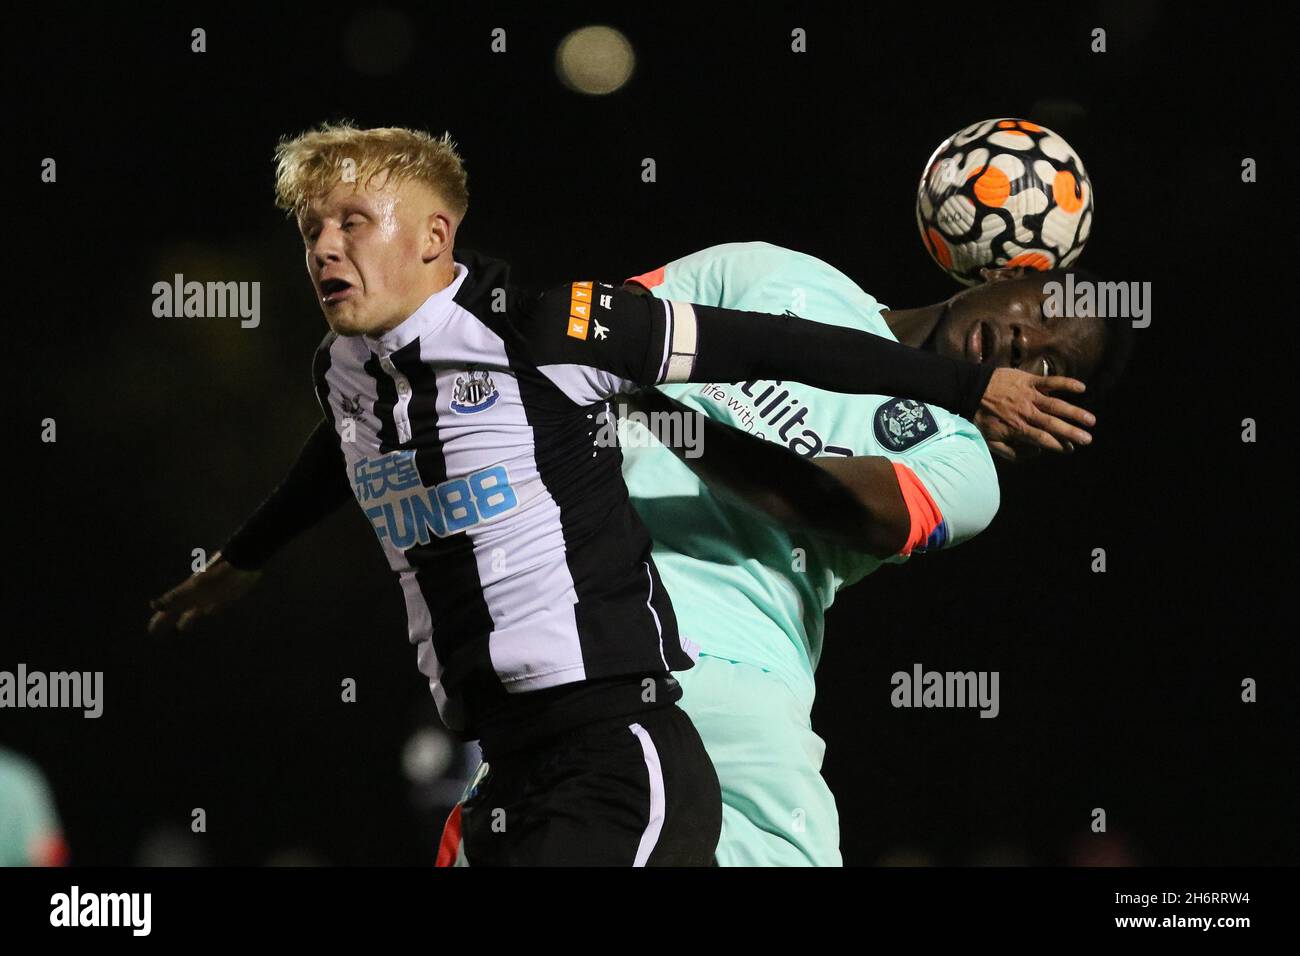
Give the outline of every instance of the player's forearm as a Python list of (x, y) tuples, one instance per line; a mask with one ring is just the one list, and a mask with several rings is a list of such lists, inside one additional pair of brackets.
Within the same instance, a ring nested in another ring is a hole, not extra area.
[(260, 569), (274, 553), (299, 534), (325, 517), (351, 496), (337, 437), (332, 429), (323, 420), (312, 433), (283, 481), (227, 542), (221, 550), (222, 556), (235, 567), (246, 570)]
[(509, 321), (539, 369), (594, 369), (617, 376), (621, 384), (594, 382), (599, 389), (581, 391), (584, 398), (599, 391), (624, 390), (622, 382), (645, 386), (671, 382), (735, 382), (751, 380), (792, 380), (828, 390), (860, 394), (883, 394), (938, 405), (964, 417), (973, 417), (992, 376), (991, 368), (908, 347), (880, 336), (793, 317), (686, 304), (632, 293), (606, 284), (584, 282), (558, 287), (524, 304)]
[(691, 410), (655, 389), (644, 389), (630, 396), (633, 406), (649, 414), (657, 412), (698, 416), (702, 422), (701, 454), (691, 458), (680, 445), (669, 447), (715, 493), (758, 513), (787, 530), (822, 538), (881, 558), (896, 554), (906, 538), (906, 512), (895, 481), (891, 491), (892, 471), (887, 466), (880, 481), (869, 481), (826, 462), (850, 461), (861, 463), (863, 459), (806, 459), (775, 443), (752, 436)]
[[(670, 358), (665, 381), (730, 382), (753, 380), (792, 380), (833, 391), (890, 395), (935, 404), (968, 418), (976, 414), (993, 369), (902, 345), (879, 336), (789, 316), (735, 311), (707, 306), (684, 306), (671, 302), (670, 352), (694, 353), (689, 360), (683, 354), (677, 365), (677, 378)], [(693, 349), (689, 327), (695, 327)]]

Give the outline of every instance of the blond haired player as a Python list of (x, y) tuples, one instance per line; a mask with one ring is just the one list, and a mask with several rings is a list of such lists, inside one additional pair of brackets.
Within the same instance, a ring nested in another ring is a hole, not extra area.
[(591, 442), (594, 423), (613, 397), (652, 384), (782, 378), (840, 391), (897, 394), (972, 416), (980, 410), (1050, 447), (1088, 436), (1056, 415), (1089, 421), (1089, 416), (1041, 390), (1082, 384), (944, 358), (861, 332), (794, 318), (640, 296), (608, 283), (582, 281), (530, 296), (511, 284), (508, 264), (454, 248), (455, 232), (468, 207), (464, 171), (449, 142), (414, 131), (326, 126), (280, 144), (278, 200), (294, 217), (304, 242), (307, 269), (330, 331), (315, 354), (314, 379), (324, 418), (289, 480), (198, 580), (159, 599), (153, 628), (186, 624), (221, 605), (236, 566), (255, 567), (282, 538), (349, 494), (361, 507), (402, 586), (417, 660), (448, 727), (479, 740), (491, 767), (461, 811), (459, 847), (470, 863), (704, 864), (712, 861), (721, 819), (720, 790), (700, 737), (676, 703), (682, 691), (671, 673), (693, 664), (651, 554), (651, 538), (628, 499), (618, 448)]

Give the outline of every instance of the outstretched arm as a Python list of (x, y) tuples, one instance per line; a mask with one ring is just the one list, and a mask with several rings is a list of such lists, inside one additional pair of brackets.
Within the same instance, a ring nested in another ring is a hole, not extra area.
[(258, 570), (282, 547), (295, 537), (322, 519), (352, 497), (337, 434), (323, 419), (312, 432), (284, 480), (228, 541), (220, 551), (232, 565), (243, 570)]
[(216, 614), (249, 592), (260, 577), (260, 570), (274, 553), (303, 531), (318, 522), (351, 496), (336, 435), (324, 420), (314, 429), (284, 480), (217, 553), (202, 572), (198, 572), (149, 603), (154, 612), (148, 625), (149, 633), (189, 630), (197, 620)]
[[(1092, 425), (1092, 414), (1046, 394), (1057, 389), (1082, 392), (1084, 383), (1062, 377), (1043, 379), (1015, 369), (994, 369), (905, 346), (882, 337), (790, 316), (740, 311), (641, 296), (607, 284), (586, 282), (556, 288), (524, 305), (512, 323), (538, 367), (580, 402), (593, 402), (634, 386), (679, 382), (728, 382), (789, 379), (832, 391), (891, 395), (936, 404), (969, 419), (995, 419), (1004, 425), (1008, 438), (1059, 451), (1061, 439), (1087, 445), (1091, 436), (1065, 419)], [(603, 371), (604, 380), (575, 378), (570, 370), (585, 367)]]

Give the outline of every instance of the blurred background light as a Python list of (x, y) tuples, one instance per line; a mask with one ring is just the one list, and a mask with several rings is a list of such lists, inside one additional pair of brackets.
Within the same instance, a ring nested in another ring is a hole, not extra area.
[(403, 749), (402, 760), (404, 773), (411, 782), (419, 784), (431, 783), (442, 776), (450, 768), (458, 745), (444, 732), (432, 726), (419, 729), (408, 739)]
[(617, 91), (629, 80), (635, 66), (635, 54), (631, 44), (625, 35), (612, 27), (594, 25), (580, 28), (570, 33), (562, 39), (557, 49), (556, 66), (559, 77), (566, 86), (577, 92), (593, 95), (603, 95)]

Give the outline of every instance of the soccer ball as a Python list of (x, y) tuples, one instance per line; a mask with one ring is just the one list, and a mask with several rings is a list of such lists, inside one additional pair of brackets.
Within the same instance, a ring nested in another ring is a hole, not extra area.
[(984, 267), (1021, 265), (1041, 270), (1068, 266), (1080, 256), (1093, 222), (1094, 190), (1078, 155), (1063, 138), (1046, 128), (1026, 120), (1003, 118), (977, 122), (948, 137), (933, 153), (921, 177), (917, 200), (917, 222), (924, 244), (936, 263), (961, 283), (971, 286), (981, 281), (979, 270)]

